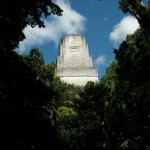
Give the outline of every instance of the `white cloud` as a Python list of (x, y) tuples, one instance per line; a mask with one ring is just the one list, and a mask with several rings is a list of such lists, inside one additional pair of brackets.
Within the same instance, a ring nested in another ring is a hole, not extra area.
[(132, 16), (128, 16), (124, 17), (117, 25), (115, 25), (113, 30), (110, 34), (110, 38), (109, 36), (110, 39), (113, 43), (116, 48), (122, 41), (126, 39), (127, 34), (132, 34), (138, 29), (139, 25), (138, 21)]
[(97, 68), (98, 70), (100, 66), (102, 66), (106, 65), (107, 60), (106, 55), (99, 55), (94, 62), (94, 63)]
[(34, 28), (29, 27), (31, 26), (27, 26), (23, 31), (26, 37), (26, 39), (25, 40), (20, 42), (19, 44), (19, 48), (18, 50), (20, 54), (26, 50), (30, 50), (29, 49), (34, 46), (46, 44), (48, 42), (53, 41), (57, 45), (60, 40), (64, 34), (71, 34), (80, 33), (84, 31), (85, 31), (85, 24), (86, 18), (71, 8), (69, 1), (70, 0), (56, 0), (56, 2), (63, 10), (63, 15), (61, 16), (50, 16), (50, 18), (46, 20), (44, 20), (46, 27), (47, 28), (40, 28), (37, 26)]

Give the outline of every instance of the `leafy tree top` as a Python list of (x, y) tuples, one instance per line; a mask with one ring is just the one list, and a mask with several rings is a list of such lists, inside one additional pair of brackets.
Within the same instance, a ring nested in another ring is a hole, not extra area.
[[(44, 23), (41, 18), (41, 16), (45, 16), (46, 17), (52, 14), (60, 16), (61, 14), (62, 16), (62, 11), (59, 6), (55, 4), (50, 0), (14, 0), (13, 3), (9, 0), (1, 0), (0, 5), (0, 26), (1, 24), (0, 33), (0, 49), (4, 51), (12, 50), (18, 46), (19, 41), (22, 41), (25, 37), (23, 30), (27, 25), (32, 25), (30, 26), (34, 27), (37, 25), (40, 27), (45, 27), (44, 24)], [(11, 4), (11, 8), (7, 6)]]
[(142, 29), (147, 41), (149, 44), (150, 46), (150, 0), (147, 1), (147, 5), (145, 2), (144, 4), (144, 0), (119, 0), (120, 6), (120, 7), (124, 13), (129, 13), (135, 17), (138, 21)]

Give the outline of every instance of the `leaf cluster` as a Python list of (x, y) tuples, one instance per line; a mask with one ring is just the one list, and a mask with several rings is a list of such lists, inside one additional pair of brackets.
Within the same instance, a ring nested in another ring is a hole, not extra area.
[[(1, 0), (0, 5), (0, 27), (1, 25), (0, 32), (0, 49), (4, 51), (10, 51), (17, 47), (20, 40), (21, 42), (25, 37), (23, 30), (27, 25), (31, 25), (29, 26), (34, 27), (38, 25), (40, 27), (45, 27), (44, 23), (42, 19), (43, 16), (47, 17), (48, 16), (51, 14), (58, 15), (59, 17), (62, 13), (62, 11), (59, 6), (55, 4), (50, 0), (17, 0), (13, 1), (13, 3), (9, 0)], [(11, 5), (11, 7), (7, 7), (10, 5)]]

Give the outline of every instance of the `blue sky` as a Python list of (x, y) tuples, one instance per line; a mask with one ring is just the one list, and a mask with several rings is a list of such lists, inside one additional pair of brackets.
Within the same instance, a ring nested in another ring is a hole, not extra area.
[(45, 63), (48, 64), (52, 62), (56, 62), (56, 60), (59, 50), (59, 45), (62, 37), (68, 34), (79, 34), (83, 35), (86, 39), (89, 48), (89, 52), (92, 57), (94, 66), (98, 69), (99, 81), (105, 73), (106, 67), (110, 65), (110, 64), (115, 58), (113, 53), (113, 49), (118, 47), (119, 44), (125, 39), (127, 34), (132, 34), (139, 26), (135, 18), (128, 14), (124, 14), (119, 8), (118, 0), (100, 0), (102, 1), (96, 0), (54, 0), (63, 10), (63, 16), (60, 17), (56, 16), (51, 16), (43, 21), (46, 23), (46, 28), (42, 29), (37, 27), (33, 28), (28, 26), (23, 30), (26, 36), (25, 40), (19, 43), (19, 48), (17, 51), (21, 54), (28, 54), (31, 48), (38, 48), (43, 53), (44, 57)]

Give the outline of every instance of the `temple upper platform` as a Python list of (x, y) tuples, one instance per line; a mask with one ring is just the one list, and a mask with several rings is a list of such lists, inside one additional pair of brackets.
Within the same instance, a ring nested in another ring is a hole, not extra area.
[(98, 80), (98, 75), (97, 71), (93, 66), (92, 57), (89, 55), (88, 46), (84, 37), (78, 34), (69, 34), (62, 38), (62, 39), (59, 50), (59, 54), (57, 58), (57, 63), (56, 61), (57, 66), (56, 73), (61, 79), (62, 80), (67, 83), (76, 85), (81, 86), (83, 86), (89, 81), (97, 82)]

